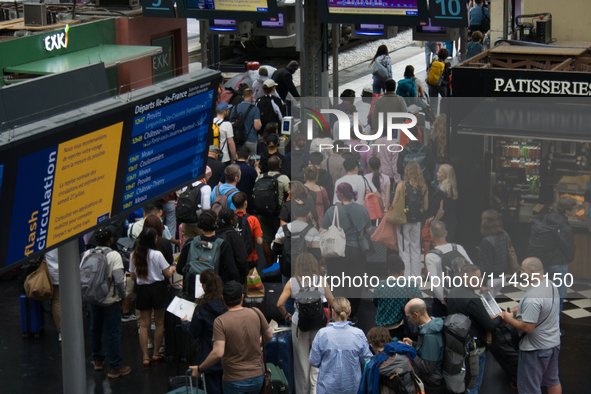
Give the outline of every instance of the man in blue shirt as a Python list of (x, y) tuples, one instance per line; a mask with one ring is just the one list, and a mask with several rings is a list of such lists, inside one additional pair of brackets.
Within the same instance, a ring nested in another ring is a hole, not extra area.
[(241, 172), (240, 168), (237, 164), (233, 164), (226, 167), (224, 172), (226, 183), (221, 184), (213, 188), (211, 194), (210, 198), (210, 202), (212, 205), (212, 209), (214, 209), (214, 202), (218, 194), (219, 193), (224, 194), (229, 193), (225, 196), (227, 196), (227, 208), (234, 210), (237, 208), (233, 205), (232, 200), (233, 195), (239, 192), (237, 188), (237, 184), (240, 180), (241, 176)]
[[(253, 190), (255, 182), (259, 174), (253, 167), (248, 164), (250, 157), (250, 153), (247, 147), (245, 146), (239, 148), (236, 155), (237, 161), (234, 163), (239, 166), (241, 175), (240, 174), (240, 179), (236, 186), (239, 191), (244, 192), (247, 196), (247, 213), (254, 214), (253, 209), (254, 205), (252, 199)], [(225, 184), (226, 180), (225, 173), (221, 177), (220, 182)]]
[(484, 16), (488, 20), (484, 22), (490, 26), (490, 14), (488, 8), (483, 6), (483, 0), (475, 0), (476, 5), (470, 10), (469, 15), (469, 29), (472, 33), (475, 31), (481, 31), (484, 35), (488, 31), (483, 31), (482, 24)]
[(244, 130), (246, 142), (245, 142), (244, 146), (248, 147), (251, 153), (256, 153), (257, 142), (257, 133), (261, 128), (260, 112), (259, 108), (254, 105), (253, 100), (253, 91), (250, 89), (245, 89), (242, 96), (244, 100), (234, 108), (230, 118), (234, 118), (236, 114), (241, 115), (246, 113), (251, 105), (253, 106), (244, 121)]

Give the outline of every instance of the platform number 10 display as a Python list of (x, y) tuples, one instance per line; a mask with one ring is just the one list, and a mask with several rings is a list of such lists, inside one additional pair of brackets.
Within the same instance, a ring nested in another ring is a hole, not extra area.
[[(451, 16), (459, 16), (461, 11), (461, 5), (459, 0), (448, 0), (447, 3), (447, 10)], [(442, 17), (447, 15), (446, 8), (446, 1), (444, 0), (436, 0), (435, 3), (439, 5), (441, 5), (441, 13)]]

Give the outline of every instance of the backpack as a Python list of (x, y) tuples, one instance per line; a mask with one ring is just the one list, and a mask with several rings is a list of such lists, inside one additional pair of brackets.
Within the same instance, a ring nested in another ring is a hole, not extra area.
[(427, 153), (425, 150), (425, 146), (423, 144), (420, 148), (414, 147), (408, 147), (408, 144), (405, 148), (408, 152), (403, 159), (403, 170), (407, 165), (410, 161), (416, 161), (420, 166), (426, 183), (428, 186), (431, 182), (431, 174), (429, 169)]
[(406, 355), (398, 353), (391, 356), (379, 366), (380, 382), (380, 393), (385, 392), (389, 394), (420, 394), (422, 391), (420, 387), (421, 383), (415, 372), (411, 362)]
[(415, 80), (414, 78), (410, 79), (405, 78), (399, 81), (398, 82), (398, 86), (396, 92), (396, 94), (402, 97), (416, 97), (416, 89)]
[(177, 201), (176, 210), (175, 208), (176, 218), (178, 223), (197, 223), (201, 210), (201, 188), (207, 184), (201, 183), (196, 186), (190, 186), (183, 192), (182, 192)]
[(528, 249), (528, 256), (537, 257), (543, 263), (544, 267), (547, 267), (554, 262), (551, 261), (556, 244), (557, 239), (560, 237), (560, 230), (541, 221), (534, 219), (530, 219), (531, 227)]
[(407, 223), (414, 223), (422, 221), (423, 207), (423, 192), (420, 187), (414, 188), (409, 184), (411, 183), (406, 182), (405, 193), (405, 210), (407, 219)]
[[(295, 300), (298, 308), (298, 330), (306, 332), (326, 327), (327, 323), (327, 317), (322, 302), (322, 293), (315, 287), (303, 287), (299, 279), (295, 278), (300, 288)], [(313, 281), (312, 277), (308, 278)]]
[(199, 274), (206, 269), (214, 269), (219, 275), (220, 269), (220, 262), (221, 246), (224, 241), (218, 237), (213, 243), (201, 241), (201, 237), (197, 235), (189, 245), (189, 250), (186, 264), (183, 269), (183, 288), (181, 293), (181, 297), (191, 300), (195, 298), (195, 276)]
[(86, 304), (100, 304), (106, 299), (109, 293), (108, 261), (107, 254), (113, 251), (110, 249), (102, 249), (100, 250), (94, 249), (89, 251), (87, 255), (82, 260), (80, 266), (80, 273), (82, 302)]
[(252, 232), (248, 219), (252, 215), (246, 214), (240, 216), (236, 215), (237, 220), (234, 228), (237, 233), (241, 236), (244, 242), (245, 248), (248, 256), (250, 256), (254, 247)]
[[(443, 284), (445, 297), (446, 297), (453, 286), (454, 278), (461, 277), (461, 269), (465, 264), (470, 264), (462, 254), (457, 250), (457, 244), (451, 243), (452, 247), (451, 251), (444, 253), (441, 250), (434, 248), (427, 253), (434, 253), (441, 258), (442, 273), (446, 279)], [(451, 280), (446, 280), (448, 276)]]
[(239, 191), (235, 188), (231, 188), (226, 192), (222, 194), (219, 193), (219, 186), (216, 186), (217, 191), (216, 192), (216, 196), (212, 204), (211, 205), (211, 210), (215, 212), (217, 216), (218, 215), (222, 208), (227, 208), (228, 206), (228, 202), (229, 196), (233, 193)]
[(279, 186), (278, 177), (282, 174), (278, 174), (271, 176), (266, 172), (260, 179), (255, 182), (253, 189), (253, 210), (255, 214), (265, 216), (277, 216), (281, 210), (281, 206), (279, 203)]
[(261, 127), (260, 132), (262, 133), (267, 123), (275, 122), (279, 124), (279, 118), (273, 107), (272, 103), (273, 99), (270, 97), (265, 95), (258, 100), (256, 104), (257, 108), (259, 108), (260, 112)]
[(219, 147), (222, 151), (222, 153), (218, 159), (218, 160), (222, 160), (223, 153), (223, 149), (224, 149), (227, 143), (227, 136), (223, 146), (220, 146), (220, 126), (226, 121), (222, 119), (214, 118), (212, 125), (213, 140), (213, 144)]
[(237, 146), (242, 146), (247, 140), (248, 135), (252, 132), (253, 127), (247, 131), (245, 128), (245, 121), (255, 104), (251, 104), (248, 108), (245, 113), (239, 114), (237, 109), (235, 110), (233, 116), (229, 119), (232, 125), (234, 137), (234, 141)]
[(287, 225), (282, 226), (285, 237), (284, 239), (282, 257), (280, 261), (280, 269), (283, 276), (292, 277), (292, 255), (294, 262), (299, 254), (304, 253), (308, 251), (307, 245), (305, 240), (305, 236), (313, 226), (312, 224), (308, 224), (301, 232), (293, 233), (289, 230)]
[(471, 322), (469, 318), (460, 313), (447, 316), (444, 320), (444, 326), (442, 331), (444, 342), (444, 355), (442, 367), (443, 376), (446, 384), (446, 389), (453, 393), (465, 393), (467, 388), (466, 381), (470, 382), (474, 379), (474, 384), (478, 373), (478, 366), (476, 366), (476, 371), (471, 370), (470, 355), (470, 350), (469, 345), (472, 341), (470, 334)]
[(427, 81), (428, 84), (434, 86), (441, 86), (445, 77), (445, 63), (441, 61), (436, 59), (432, 63), (429, 70)]

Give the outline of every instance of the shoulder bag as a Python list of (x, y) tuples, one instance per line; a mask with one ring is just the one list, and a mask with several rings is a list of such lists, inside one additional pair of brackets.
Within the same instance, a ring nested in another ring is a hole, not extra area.
[(383, 82), (385, 82), (388, 78), (388, 71), (386, 67), (381, 62), (376, 59), (373, 64), (372, 75), (374, 76)]
[(374, 192), (372, 192), (368, 182), (365, 176), (359, 175), (363, 178), (366, 188), (364, 200), (364, 204), (365, 208), (369, 211), (370, 216), (370, 220), (380, 219), (384, 216), (377, 197)]
[[(384, 246), (389, 249), (398, 251), (397, 232), (397, 227), (386, 220), (381, 220), (379, 224), (374, 232), (371, 237), (371, 240), (380, 244)], [(389, 213), (392, 208), (390, 208)]]
[(369, 234), (364, 230), (361, 232), (358, 231), (354, 221), (352, 219), (348, 210), (345, 206), (344, 208), (348, 218), (351, 223), (357, 234), (357, 240), (360, 248), (363, 254), (372, 254), (376, 252), (373, 246), (373, 243)]
[(53, 285), (46, 261), (43, 260), (38, 269), (30, 274), (25, 280), (24, 285), (25, 292), (27, 297), (39, 301), (50, 301), (53, 297)]
[(340, 225), (338, 213), (338, 205), (336, 205), (334, 209), (333, 220), (331, 226), (320, 234), (320, 243), (321, 255), (326, 258), (343, 257), (345, 256), (346, 242), (346, 237), (344, 232)]
[(403, 182), (398, 200), (389, 213), (387, 217), (387, 221), (392, 224), (403, 225), (407, 223), (407, 219), (405, 209), (405, 202), (406, 188)]

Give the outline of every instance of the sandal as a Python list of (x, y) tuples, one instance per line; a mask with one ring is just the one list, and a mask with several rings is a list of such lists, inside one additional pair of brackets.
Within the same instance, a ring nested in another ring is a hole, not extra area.
[(145, 369), (149, 369), (151, 364), (151, 360), (148, 358), (147, 358), (143, 360), (143, 368)]
[(152, 362), (155, 364), (157, 364), (162, 361), (164, 360), (164, 356), (161, 354), (154, 354), (152, 358)]

